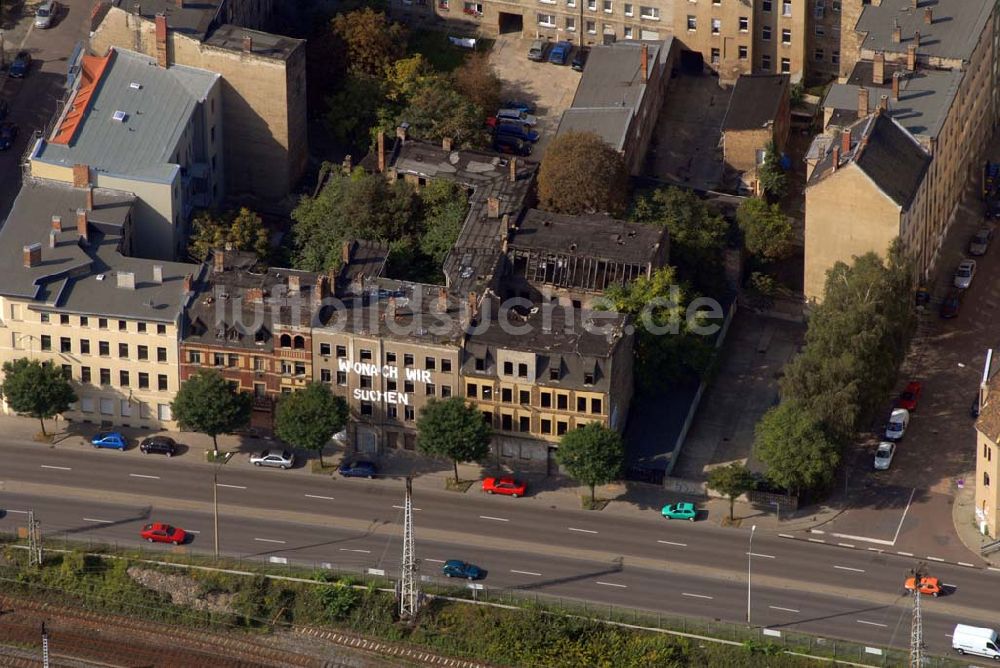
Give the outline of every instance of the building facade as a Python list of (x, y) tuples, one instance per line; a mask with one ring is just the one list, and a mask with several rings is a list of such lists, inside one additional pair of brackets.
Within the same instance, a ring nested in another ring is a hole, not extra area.
[[(996, 365), (992, 363), (992, 368), (988, 367), (984, 370), (984, 381), (981, 385), (978, 398), (980, 411), (976, 424), (976, 446), (975, 497), (974, 520), (981, 533), (994, 539), (1000, 538), (1000, 466), (1000, 376), (996, 372)], [(992, 351), (988, 358), (992, 362)]]
[(763, 164), (767, 149), (773, 144), (779, 155), (783, 153), (789, 136), (791, 121), (788, 76), (784, 75), (754, 75), (740, 77), (736, 83), (722, 128), (723, 155), (726, 167), (739, 173), (744, 183), (750, 191), (757, 193), (761, 191), (757, 178), (757, 169)]
[[(132, 49), (156, 58), (165, 67), (180, 65), (199, 68), (220, 74), (223, 80), (223, 122), (220, 127), (224, 140), (226, 161), (233, 171), (228, 172), (225, 187), (229, 195), (245, 199), (259, 197), (264, 201), (280, 200), (289, 194), (304, 171), (308, 157), (305, 63), (305, 41), (263, 32), (273, 11), (273, 2), (179, 3), (151, 2), (136, 3), (138, 13), (127, 8), (112, 7), (92, 34), (89, 47), (95, 54), (103, 54), (113, 47)], [(230, 22), (221, 21), (226, 15), (235, 18)]]

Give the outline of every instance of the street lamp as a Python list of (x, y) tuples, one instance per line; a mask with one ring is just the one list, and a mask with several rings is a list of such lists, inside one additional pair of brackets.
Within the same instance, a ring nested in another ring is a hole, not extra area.
[(752, 525), (750, 533), (748, 551), (748, 562), (747, 595), (747, 612), (746, 616), (747, 624), (750, 625), (751, 621), (751, 574), (752, 552), (752, 541), (756, 527), (756, 525)]

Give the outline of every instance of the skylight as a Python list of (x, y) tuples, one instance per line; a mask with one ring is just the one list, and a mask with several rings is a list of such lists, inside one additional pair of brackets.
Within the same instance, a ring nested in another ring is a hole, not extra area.
[(113, 120), (119, 122), (124, 122), (126, 119), (126, 112), (120, 110), (116, 110), (113, 114)]

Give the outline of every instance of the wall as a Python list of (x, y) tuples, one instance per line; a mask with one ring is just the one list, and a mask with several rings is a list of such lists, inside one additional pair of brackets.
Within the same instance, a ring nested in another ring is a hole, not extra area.
[(997, 490), (1000, 485), (1000, 451), (995, 443), (982, 433), (977, 430), (977, 441), (975, 483), (975, 514), (974, 519), (978, 528), (984, 521), (987, 527), (988, 535), (993, 538), (998, 538), (998, 526), (997, 519), (1000, 514), (1000, 495)]
[[(51, 315), (48, 323), (42, 322), (40, 313), (29, 310), (30, 302), (0, 297), (0, 311), (4, 321), (0, 331), (0, 363), (24, 357), (50, 362), (58, 366), (69, 365), (74, 388), (81, 400), (63, 416), (74, 421), (109, 422), (114, 425), (147, 427), (153, 429), (172, 429), (176, 427), (169, 413), (169, 404), (178, 388), (177, 361), (177, 329), (175, 323), (165, 324), (164, 334), (157, 333), (157, 323), (146, 322), (146, 333), (139, 332), (139, 321), (127, 319), (125, 331), (119, 330), (118, 319), (107, 319), (107, 329), (99, 329), (99, 315), (88, 315), (88, 325), (81, 325), (79, 315), (69, 315), (69, 324), (62, 324), (57, 310)], [(100, 385), (101, 369), (109, 369), (111, 384)], [(41, 350), (43, 334), (51, 337), (51, 352)], [(141, 344), (148, 348), (148, 360), (138, 360), (138, 348)], [(91, 383), (81, 382), (82, 367), (90, 368)], [(139, 388), (140, 373), (148, 374), (149, 389)], [(60, 352), (62, 338), (69, 338), (72, 352)], [(101, 341), (108, 342), (110, 354), (104, 357), (99, 354)], [(119, 343), (128, 344), (128, 358), (119, 357)], [(129, 385), (122, 387), (120, 374), (123, 370), (129, 374)], [(89, 340), (90, 354), (83, 354), (80, 340)], [(164, 392), (158, 389), (161, 375), (165, 377), (167, 388)], [(158, 348), (166, 353), (166, 362), (158, 362)], [(101, 415), (101, 399), (111, 414)], [(9, 412), (4, 403), (4, 412)]]
[[(754, 3), (758, 7), (754, 29), (754, 58), (753, 67), (755, 72), (768, 73), (788, 73), (792, 75), (792, 82), (797, 81), (803, 73), (806, 66), (806, 44), (811, 41), (810, 34), (812, 5), (806, 0), (787, 0), (787, 11), (785, 4), (786, 0), (771, 0), (771, 11), (763, 11), (763, 3), (759, 0)], [(783, 43), (783, 30), (790, 30), (790, 40), (788, 44)], [(766, 29), (770, 29), (769, 39), (765, 39)], [(782, 65), (783, 61), (787, 61), (787, 68)]]
[(757, 163), (757, 151), (766, 148), (772, 139), (774, 134), (770, 128), (762, 128), (751, 130), (727, 131), (723, 133), (724, 159), (727, 165), (733, 169), (742, 173), (756, 173)]
[(138, 199), (135, 205), (133, 217), (134, 242), (133, 249), (136, 255), (142, 257), (171, 260), (175, 258), (176, 250), (183, 244), (180, 185), (180, 171), (176, 170), (170, 182), (144, 181), (93, 171), (95, 187), (120, 190), (135, 194)]
[(872, 251), (884, 256), (892, 240), (900, 234), (901, 216), (900, 208), (874, 185), (863, 172), (852, 163), (848, 164), (806, 189), (805, 250), (805, 269), (804, 292), (807, 299), (822, 300), (827, 271), (839, 260), (849, 262), (853, 256)]

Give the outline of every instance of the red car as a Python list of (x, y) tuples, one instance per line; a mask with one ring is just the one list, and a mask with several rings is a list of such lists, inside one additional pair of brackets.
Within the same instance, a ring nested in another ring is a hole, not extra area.
[(914, 381), (910, 381), (907, 385), (903, 392), (899, 395), (898, 407), (911, 411), (916, 410), (921, 393), (922, 388), (921, 383)]
[(183, 529), (162, 523), (152, 523), (144, 526), (140, 533), (141, 537), (149, 542), (154, 542), (171, 543), (175, 545), (180, 545), (185, 541), (187, 534)]
[(517, 481), (511, 477), (502, 477), (498, 478), (490, 477), (484, 479), (482, 485), (482, 489), (485, 493), (508, 495), (516, 498), (524, 495), (526, 490), (526, 484)]

